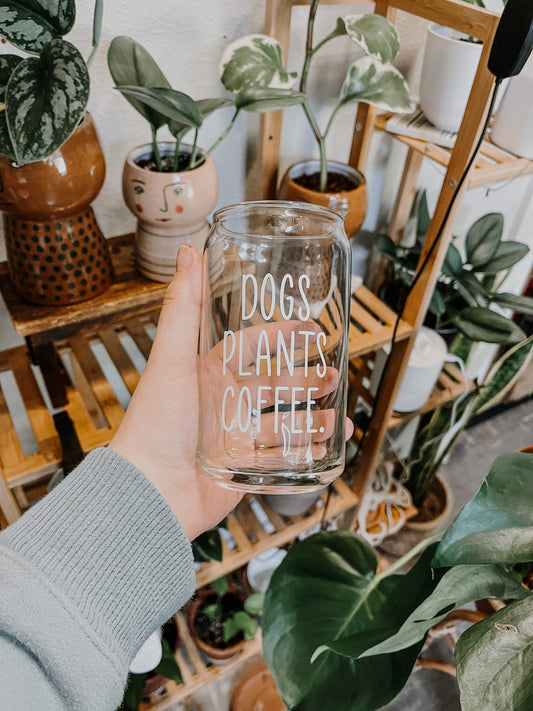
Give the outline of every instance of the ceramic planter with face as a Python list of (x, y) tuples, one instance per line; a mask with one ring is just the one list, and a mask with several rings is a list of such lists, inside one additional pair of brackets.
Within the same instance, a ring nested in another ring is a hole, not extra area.
[[(127, 206), (137, 219), (136, 242), (136, 257), (138, 270), (149, 279), (160, 282), (169, 282), (175, 273), (177, 252), (183, 244), (193, 244), (201, 253), (209, 228), (207, 217), (215, 206), (218, 196), (218, 181), (213, 161), (210, 157), (195, 170), (180, 172), (158, 172), (142, 167), (142, 162), (150, 159), (152, 153), (151, 144), (134, 148), (128, 155), (123, 172), (123, 193)], [(174, 153), (174, 143), (158, 143), (162, 158)], [(188, 146), (182, 146), (183, 151), (190, 150)]]
[(302, 177), (317, 174), (320, 170), (320, 164), (318, 160), (307, 160), (295, 164), (288, 169), (282, 179), (278, 193), (278, 197), (283, 200), (302, 201), (330, 208), (344, 217), (346, 235), (350, 238), (359, 230), (366, 216), (367, 204), (367, 185), (364, 176), (354, 168), (345, 164), (333, 161), (328, 161), (328, 169), (342, 176), (350, 187), (334, 192), (321, 192), (304, 186), (299, 181)]
[(4, 213), (4, 225), (9, 272), (15, 289), (22, 299), (39, 304), (58, 305), (75, 303), (89, 299), (105, 291), (112, 283), (112, 266), (104, 237), (97, 223), (90, 204), (102, 187), (105, 175), (104, 157), (93, 120), (88, 113), (69, 139), (48, 158), (16, 168), (8, 157), (0, 156), (0, 208)]

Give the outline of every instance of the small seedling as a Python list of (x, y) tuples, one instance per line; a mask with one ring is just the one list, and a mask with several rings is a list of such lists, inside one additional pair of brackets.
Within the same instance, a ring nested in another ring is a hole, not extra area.
[[(224, 642), (228, 642), (234, 638), (241, 631), (245, 639), (249, 641), (253, 640), (258, 628), (258, 623), (255, 616), (262, 611), (264, 597), (262, 593), (254, 593), (244, 601), (244, 609), (236, 612), (232, 615), (222, 622)], [(221, 601), (228, 591), (229, 587), (228, 581), (225, 577), (221, 577), (212, 582), (212, 586), (217, 596), (217, 600), (203, 609), (204, 613), (213, 620), (222, 621), (222, 608)]]

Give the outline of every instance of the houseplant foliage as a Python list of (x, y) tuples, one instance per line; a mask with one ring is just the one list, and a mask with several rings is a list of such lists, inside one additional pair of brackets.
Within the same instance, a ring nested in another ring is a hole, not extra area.
[[(430, 628), (452, 611), (478, 599), (495, 598), (510, 602), (507, 607), (470, 628), (458, 641), (456, 656), (463, 711), (498, 711), (530, 708), (533, 691), (532, 628), (533, 596), (523, 582), (529, 579), (533, 554), (533, 513), (530, 504), (533, 493), (533, 454), (505, 454), (496, 460), (479, 492), (461, 511), (436, 547), (437, 534), (425, 540), (380, 574), (376, 574), (377, 560), (373, 549), (355, 534), (344, 531), (320, 533), (294, 545), (274, 574), (265, 599), (263, 619), (264, 653), (288, 710), (309, 711), (333, 707), (339, 711), (374, 711), (389, 702), (404, 687)], [(396, 572), (423, 551), (422, 555), (406, 574)]]
[[(353, 102), (364, 101), (384, 110), (399, 112), (411, 112), (414, 108), (403, 75), (391, 65), (399, 50), (399, 39), (396, 29), (388, 20), (376, 14), (350, 15), (344, 18), (338, 18), (336, 26), (328, 35), (314, 45), (313, 40), (314, 19), (319, 5), (319, 0), (312, 0), (307, 31), (305, 61), (300, 75), (299, 90), (305, 97), (302, 106), (318, 146), (320, 158), (320, 191), (327, 190), (327, 171), (326, 140), (339, 110), (345, 105)], [(290, 88), (298, 79), (297, 73), (287, 71), (283, 64), (280, 43), (274, 38), (258, 34), (246, 36), (235, 41), (226, 48), (220, 63), (221, 80), (228, 90), (236, 93), (245, 90), (260, 89), (264, 90), (279, 87)], [(340, 91), (338, 99), (325, 128), (321, 130), (306, 92), (308, 79), (313, 60), (322, 47), (332, 40), (342, 36), (348, 36), (363, 54), (349, 67)]]
[(245, 639), (249, 641), (253, 640), (258, 628), (258, 623), (255, 617), (262, 610), (263, 600), (263, 593), (254, 593), (244, 601), (243, 609), (223, 619), (223, 611), (222, 600), (229, 590), (229, 583), (226, 577), (221, 577), (212, 582), (211, 585), (216, 593), (217, 597), (216, 601), (203, 609), (203, 613), (212, 619), (221, 622), (223, 629), (223, 642), (228, 643), (240, 633), (242, 633)]
[(5, 105), (0, 114), (0, 154), (9, 157), (19, 166), (48, 157), (72, 134), (83, 116), (89, 96), (89, 75), (87, 70), (99, 42), (102, 18), (103, 0), (95, 0), (92, 44), (93, 49), (86, 63), (79, 50), (64, 38), (73, 27), (75, 20), (75, 0), (3, 0), (1, 8), (0, 35), (12, 45), (31, 55), (24, 58), (14, 54), (3, 54), (0, 58), (0, 101)]
[[(264, 112), (304, 102), (304, 96), (289, 88), (244, 87), (234, 98), (212, 98), (195, 101), (186, 93), (173, 89), (154, 59), (141, 45), (129, 37), (119, 36), (112, 41), (108, 53), (108, 64), (117, 88), (131, 104), (149, 123), (152, 137), (152, 147), (156, 170), (192, 170), (203, 163), (230, 131), (241, 111)], [(197, 149), (198, 134), (205, 118), (214, 111), (232, 105), (234, 110), (228, 124), (212, 146), (203, 151)], [(157, 131), (166, 125), (176, 142), (173, 160), (165, 167), (158, 150)], [(180, 163), (180, 147), (185, 136), (193, 131), (193, 150), (185, 155)]]

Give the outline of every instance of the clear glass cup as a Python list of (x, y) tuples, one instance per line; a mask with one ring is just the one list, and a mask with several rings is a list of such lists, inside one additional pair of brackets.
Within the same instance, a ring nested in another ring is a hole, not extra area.
[(305, 203), (265, 201), (233, 205), (216, 211), (204, 254), (204, 293), (199, 356), (200, 422), (197, 462), (201, 468), (225, 487), (260, 493), (296, 493), (321, 488), (341, 474), (344, 468), (350, 284), (350, 249), (341, 218), (331, 210)]

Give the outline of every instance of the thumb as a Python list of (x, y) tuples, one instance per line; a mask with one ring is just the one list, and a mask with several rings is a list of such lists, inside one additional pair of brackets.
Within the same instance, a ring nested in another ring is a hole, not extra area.
[(202, 259), (198, 251), (189, 244), (180, 248), (177, 258), (177, 270), (166, 292), (150, 357), (152, 365), (172, 366), (178, 364), (194, 369), (196, 365), (202, 298)]

